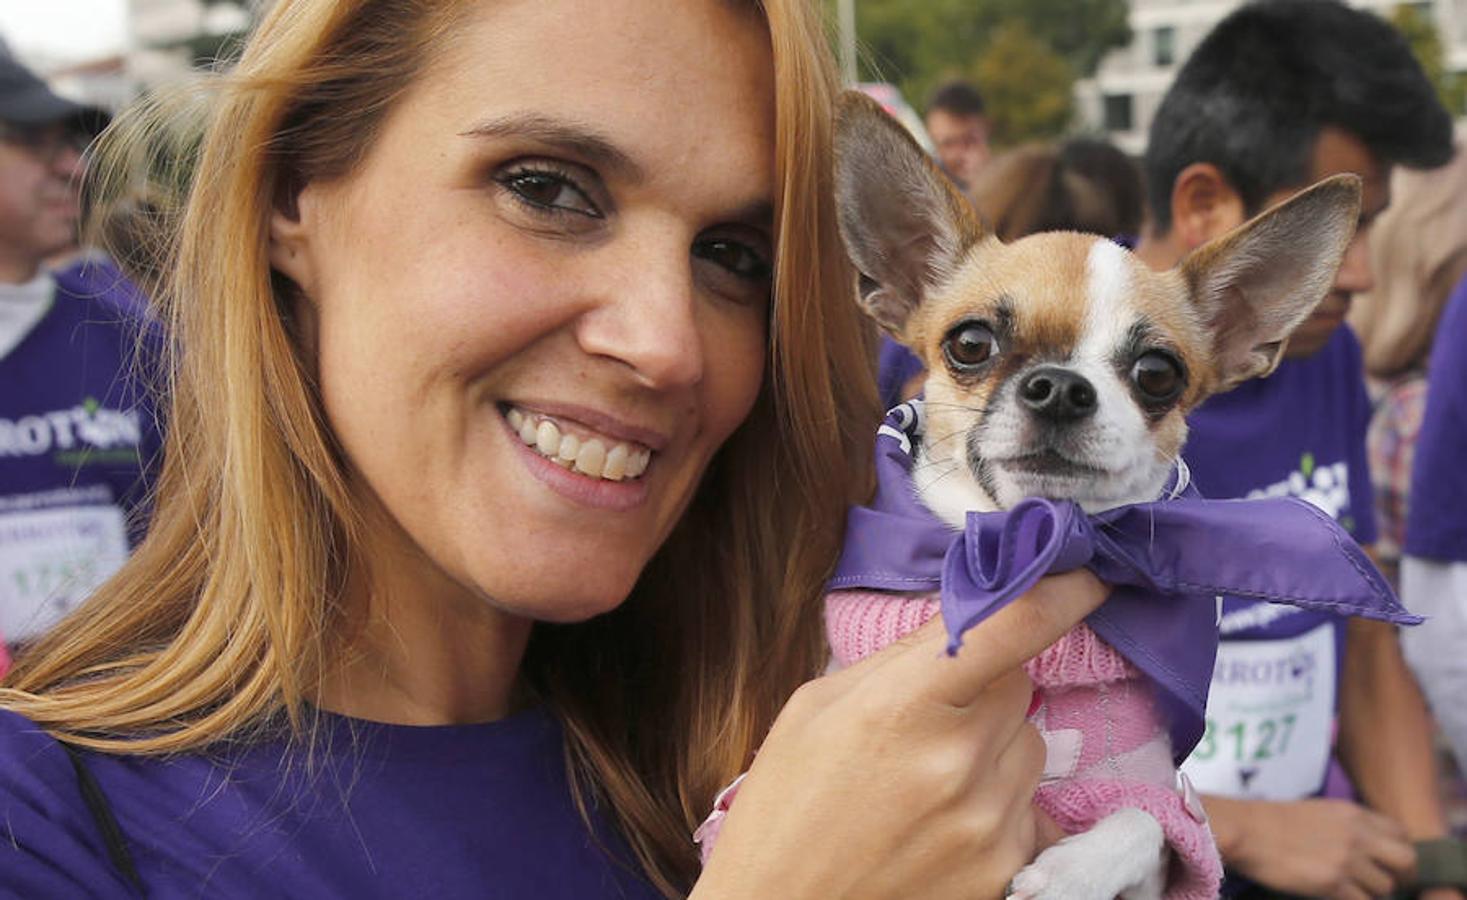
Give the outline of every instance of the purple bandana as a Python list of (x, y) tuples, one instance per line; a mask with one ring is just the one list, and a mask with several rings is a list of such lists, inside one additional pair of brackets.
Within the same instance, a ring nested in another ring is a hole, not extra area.
[(1180, 763), (1200, 740), (1218, 640), (1217, 616), (1222, 593), (1405, 624), (1422, 621), (1408, 613), (1352, 538), (1324, 513), (1300, 499), (1210, 500), (1184, 495), (1185, 483), (1171, 485), (1164, 499), (1087, 515), (1073, 501), (1030, 498), (1003, 512), (968, 513), (965, 528), (958, 532), (932, 514), (917, 498), (910, 478), (913, 440), (920, 440), (922, 416), (920, 400), (894, 407), (877, 434), (877, 491), (872, 503), (849, 511), (843, 552), (827, 588), (921, 592), (940, 588), (942, 615), (950, 636), (949, 652), (956, 652), (964, 633), (1018, 597), (1045, 575), (1086, 567), (1114, 588), (1107, 602), (1087, 618), (1088, 626), (1157, 684), (1160, 706), (1169, 723), (1175, 760)]

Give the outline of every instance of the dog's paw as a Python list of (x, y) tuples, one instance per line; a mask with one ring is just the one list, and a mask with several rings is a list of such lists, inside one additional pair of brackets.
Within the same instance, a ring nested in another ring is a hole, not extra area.
[(1148, 900), (1161, 897), (1166, 862), (1164, 833), (1154, 817), (1138, 809), (1123, 809), (1104, 818), (1088, 831), (1068, 837), (1047, 849), (1015, 876), (1010, 886), (1009, 900), (1112, 900), (1118, 896), (1133, 900)]

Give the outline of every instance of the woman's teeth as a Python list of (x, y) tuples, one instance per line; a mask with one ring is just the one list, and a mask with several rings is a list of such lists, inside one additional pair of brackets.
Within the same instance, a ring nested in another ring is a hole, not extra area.
[(552, 461), (590, 477), (614, 481), (637, 478), (645, 471), (650, 460), (651, 450), (637, 445), (597, 437), (581, 438), (574, 434), (564, 433), (552, 420), (510, 408), (505, 417), (525, 444)]

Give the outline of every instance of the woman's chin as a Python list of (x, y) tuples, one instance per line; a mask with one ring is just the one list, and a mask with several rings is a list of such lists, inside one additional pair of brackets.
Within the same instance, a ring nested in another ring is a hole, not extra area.
[(583, 622), (614, 610), (626, 600), (627, 593), (614, 597), (587, 598), (577, 601), (567, 601), (563, 599), (548, 605), (543, 609), (537, 611), (531, 616), (537, 621), (558, 624), (572, 624)]
[(585, 621), (612, 611), (621, 605), (630, 594), (635, 583), (635, 576), (624, 580), (607, 578), (603, 576), (595, 578), (596, 584), (588, 584), (593, 579), (583, 568), (577, 571), (581, 578), (558, 584), (559, 579), (552, 579), (543, 584), (536, 584), (532, 595), (522, 595), (514, 601), (495, 603), (512, 614), (534, 621), (558, 624), (572, 624)]

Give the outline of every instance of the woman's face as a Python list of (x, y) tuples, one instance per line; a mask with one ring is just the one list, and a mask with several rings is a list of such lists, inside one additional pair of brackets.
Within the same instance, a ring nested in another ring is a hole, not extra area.
[(774, 187), (772, 63), (764, 25), (745, 5), (708, 0), (503, 0), (483, 4), (396, 104), (362, 163), (348, 177), (305, 185), (292, 209), (272, 221), (272, 263), (301, 287), (308, 345), (314, 350), (326, 413), (367, 508), (386, 513), (385, 546), (369, 549), (368, 569), (392, 559), (389, 582), (481, 598), (514, 615), (559, 622), (585, 618), (619, 604), (685, 509), (713, 453), (752, 409), (763, 371), (772, 255), (770, 212)]

